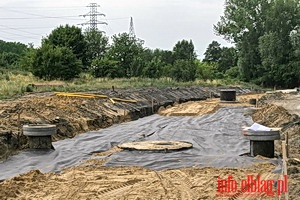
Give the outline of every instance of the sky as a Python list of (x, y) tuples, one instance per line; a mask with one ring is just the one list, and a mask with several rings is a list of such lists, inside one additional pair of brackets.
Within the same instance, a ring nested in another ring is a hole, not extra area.
[(92, 3), (98, 3), (97, 11), (106, 15), (104, 16), (98, 16), (98, 21), (102, 21), (108, 23), (108, 25), (98, 25), (98, 29), (105, 31), (106, 35), (110, 37), (113, 35), (129, 31), (130, 17), (132, 17), (136, 36), (145, 41), (145, 47), (152, 49), (157, 48), (167, 50), (172, 50), (176, 43), (184, 39), (193, 41), (198, 57), (202, 57), (209, 44), (214, 40), (219, 42), (223, 46), (233, 46), (220, 36), (216, 36), (213, 30), (213, 25), (217, 23), (223, 13), (224, 5), (224, 0), (0, 0), (0, 39), (6, 41), (12, 41), (21, 42), (25, 44), (33, 43), (35, 47), (40, 46), (42, 37), (43, 38), (50, 34), (52, 30), (61, 25), (69, 24), (84, 28), (81, 24), (89, 21), (89, 17), (79, 16), (89, 13), (90, 9), (88, 5)]

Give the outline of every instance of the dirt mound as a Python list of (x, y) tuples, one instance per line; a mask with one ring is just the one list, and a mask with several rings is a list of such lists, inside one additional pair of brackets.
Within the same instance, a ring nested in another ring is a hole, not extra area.
[(214, 113), (221, 107), (237, 107), (250, 106), (254, 106), (249, 104), (249, 100), (252, 99), (257, 99), (262, 96), (264, 95), (262, 94), (242, 94), (244, 95), (239, 95), (237, 98), (238, 101), (232, 103), (228, 102), (226, 103), (222, 102), (221, 103), (219, 98), (213, 98), (202, 101), (198, 101), (188, 102), (180, 104), (176, 104), (172, 107), (170, 106), (166, 108), (161, 108), (158, 112), (160, 115), (165, 116), (201, 116), (207, 114)]
[(103, 167), (94, 163), (92, 165), (86, 166), (80, 166), (69, 168), (60, 173), (49, 173), (43, 174), (35, 170), (0, 183), (0, 199), (7, 199), (11, 198), (16, 199), (215, 199), (217, 194), (218, 176), (223, 179), (228, 178), (229, 173), (238, 183), (252, 173), (255, 177), (258, 173), (262, 179), (272, 179), (276, 176), (270, 172), (276, 167), (271, 164), (260, 164), (249, 169), (239, 169), (233, 168), (227, 169), (209, 168), (211, 167), (201, 168), (189, 168), (155, 171), (140, 167)]
[(269, 93), (265, 95), (260, 98), (259, 97), (258, 106), (261, 107), (267, 104), (271, 104), (269, 103), (272, 102), (276, 100), (284, 100), (286, 95), (287, 94), (285, 94), (281, 92), (278, 92), (274, 93)]
[[(68, 98), (53, 96), (49, 97), (39, 97), (30, 99), (24, 102), (20, 102), (10, 105), (4, 105), (7, 107), (2, 111), (1, 116), (3, 119), (1, 122), (0, 130), (9, 130), (16, 134), (19, 130), (18, 127), (27, 124), (39, 124), (43, 123), (56, 124), (58, 131), (54, 138), (56, 140), (63, 138), (76, 136), (76, 134), (102, 127), (106, 127), (112, 123), (108, 119), (112, 118), (120, 114), (118, 111), (105, 112), (105, 103), (100, 100), (88, 99)], [(18, 113), (20, 113), (20, 120), (18, 123)]]
[(283, 127), (297, 120), (299, 118), (295, 115), (292, 115), (284, 108), (280, 106), (272, 105), (267, 105), (258, 110), (252, 115), (253, 121), (266, 126), (273, 127)]
[(213, 103), (209, 103), (202, 101), (200, 102), (189, 102), (176, 105), (173, 107), (169, 107), (165, 109), (161, 109), (159, 110), (159, 114), (165, 116), (201, 116), (207, 114), (216, 112), (219, 108), (219, 106), (217, 103), (211, 102)]

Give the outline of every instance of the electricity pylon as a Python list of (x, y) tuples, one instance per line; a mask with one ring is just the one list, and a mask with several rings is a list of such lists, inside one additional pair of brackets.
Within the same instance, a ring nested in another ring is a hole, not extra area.
[(87, 7), (91, 8), (90, 9), (90, 12), (84, 15), (82, 15), (80, 16), (86, 17), (90, 17), (90, 20), (84, 23), (80, 24), (81, 25), (86, 25), (90, 26), (88, 28), (89, 31), (98, 31), (98, 27), (96, 26), (99, 24), (103, 24), (107, 25), (107, 23), (102, 21), (98, 21), (97, 17), (100, 16), (105, 16), (105, 14), (101, 13), (99, 13), (96, 8), (101, 6), (96, 3), (90, 3)]
[(130, 21), (129, 34), (130, 37), (135, 37), (135, 34), (133, 22), (133, 18), (131, 17)]

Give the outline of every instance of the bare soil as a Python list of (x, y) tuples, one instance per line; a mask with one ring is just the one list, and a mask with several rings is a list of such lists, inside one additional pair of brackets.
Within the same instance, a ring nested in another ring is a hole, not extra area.
[(219, 108), (224, 107), (235, 107), (254, 106), (250, 104), (249, 105), (249, 100), (252, 99), (260, 99), (258, 98), (264, 95), (262, 94), (242, 94), (244, 95), (239, 95), (237, 98), (237, 102), (232, 102), (234, 103), (226, 102), (228, 103), (221, 102), (219, 98), (212, 98), (202, 101), (193, 101), (180, 104), (176, 104), (173, 106), (169, 106), (166, 108), (162, 108), (157, 112), (161, 115), (166, 116), (200, 116), (216, 112)]
[[(185, 168), (159, 171), (155, 171), (140, 167), (106, 167), (93, 163), (93, 165), (71, 167), (58, 174), (52, 173), (48, 173), (44, 174), (37, 170), (34, 170), (5, 181), (1, 183), (0, 196), (1, 199), (216, 199), (217, 189), (217, 181), (218, 177), (225, 179), (230, 173), (236, 181), (240, 183), (242, 179), (246, 179), (249, 174), (255, 175), (260, 175), (262, 179), (274, 179), (276, 175), (269, 172), (275, 167), (269, 163), (263, 163), (253, 166), (249, 169), (239, 169), (235, 168), (221, 169), (211, 168), (207, 167), (203, 168)], [(243, 199), (253, 199), (253, 195), (243, 196)], [(260, 199), (273, 199), (269, 197), (257, 198)], [(241, 192), (240, 196), (244, 195)]]

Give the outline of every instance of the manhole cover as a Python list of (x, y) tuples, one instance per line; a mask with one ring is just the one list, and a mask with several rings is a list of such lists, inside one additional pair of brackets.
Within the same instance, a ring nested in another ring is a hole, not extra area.
[(180, 141), (142, 141), (138, 142), (131, 142), (120, 144), (117, 146), (122, 149), (135, 150), (143, 150), (148, 151), (146, 150), (153, 151), (174, 150), (179, 150), (191, 148), (193, 147), (192, 143)]

